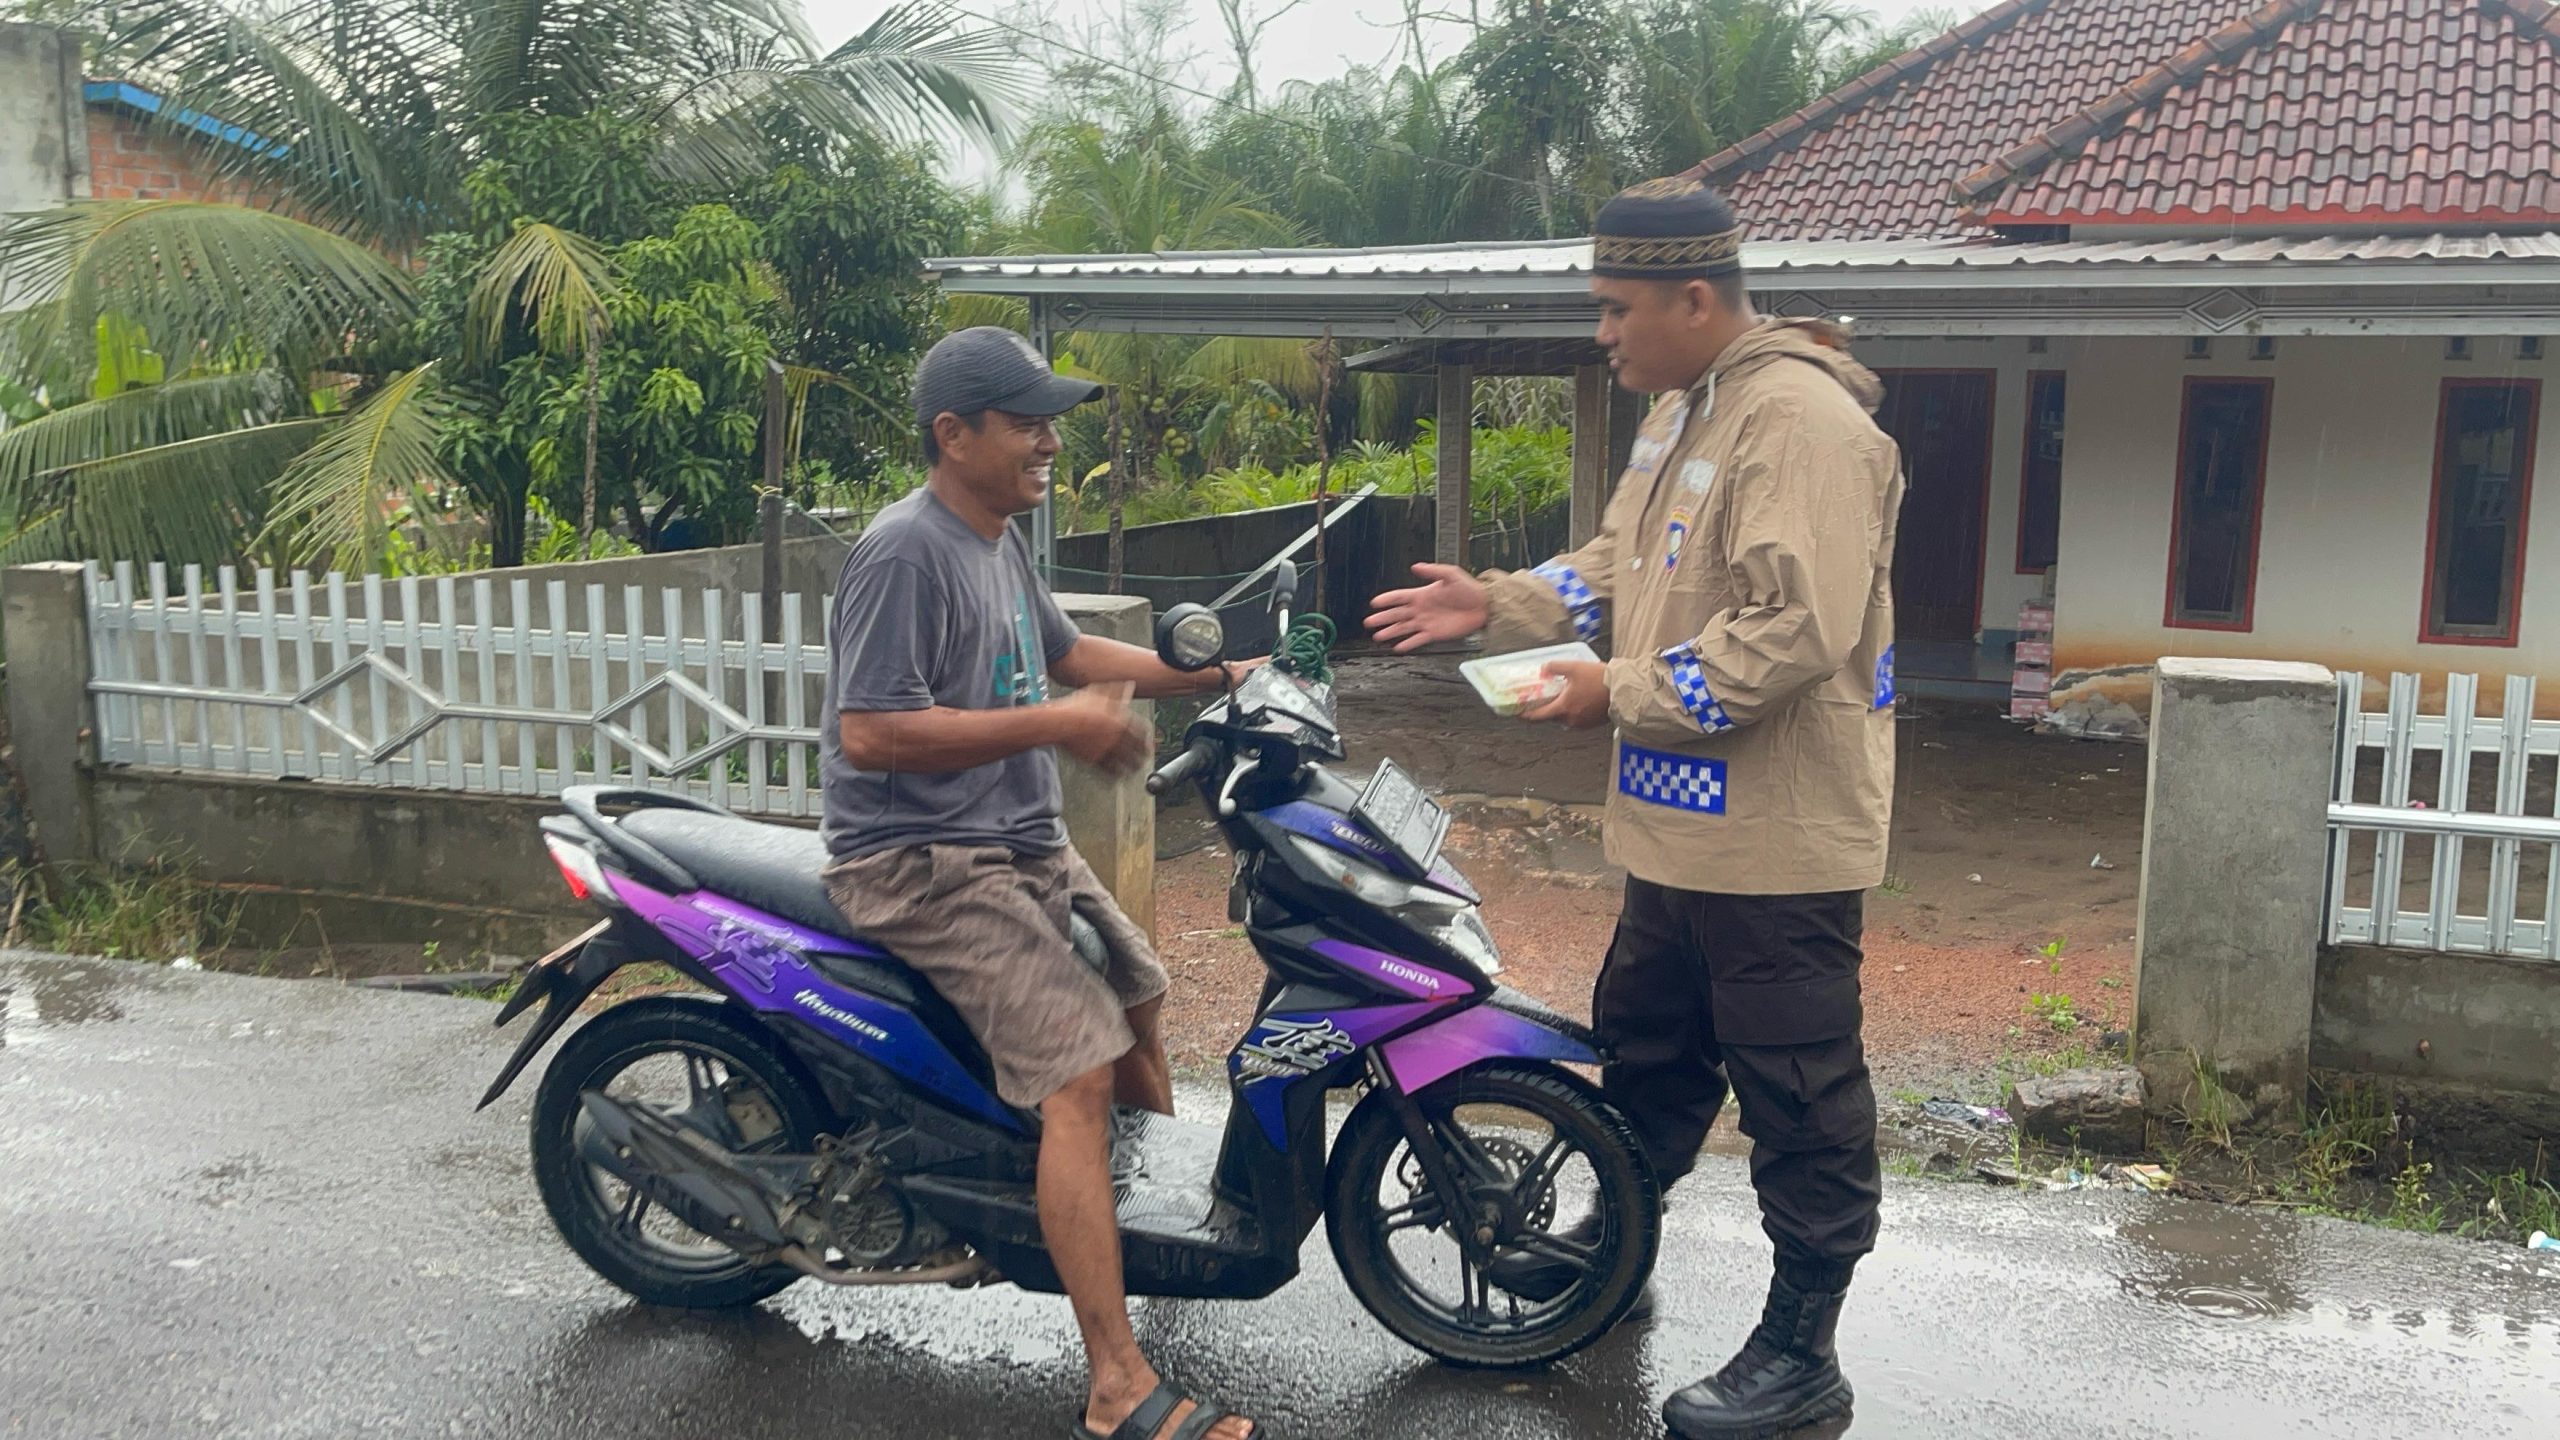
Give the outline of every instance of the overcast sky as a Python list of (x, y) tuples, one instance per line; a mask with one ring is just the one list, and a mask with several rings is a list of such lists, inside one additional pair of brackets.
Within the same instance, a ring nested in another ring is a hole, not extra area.
[[(1398, 0), (1303, 0), (1266, 32), (1256, 55), (1260, 89), (1267, 93), (1292, 80), (1326, 80), (1357, 64), (1375, 64), (1392, 59), (1402, 42), (1398, 29), (1403, 8)], [(1175, 65), (1174, 77), (1211, 91), (1222, 91), (1234, 73), (1233, 55), (1213, 3), (1198, 0), (1188, 7), (1195, 18), (1183, 40), (1188, 55), (1113, 57), (1158, 74)], [(817, 39), (830, 46), (851, 35), (888, 8), (887, 0), (802, 0)], [(1982, 7), (1983, 0), (1858, 0), (1859, 5), (1888, 24), (1922, 8), (1969, 13)], [(1075, 30), (1120, 10), (1122, 0), (1044, 0), (1042, 8)], [(1446, 58), (1463, 45), (1464, 25), (1427, 22), (1425, 41), (1435, 61)], [(1000, 18), (1011, 7), (1002, 0), (943, 0), (963, 17)], [(1464, 12), (1469, 0), (1439, 0), (1434, 9)], [(1286, 0), (1256, 0), (1258, 13), (1269, 14)], [(983, 161), (963, 165), (964, 175), (983, 173)], [(1495, 0), (1477, 0), (1488, 13)]]

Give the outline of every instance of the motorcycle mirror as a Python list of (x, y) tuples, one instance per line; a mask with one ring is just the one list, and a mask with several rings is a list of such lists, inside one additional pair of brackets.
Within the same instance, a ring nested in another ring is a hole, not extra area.
[(1156, 649), (1160, 659), (1169, 666), (1182, 672), (1197, 672), (1217, 663), (1223, 655), (1225, 637), (1222, 623), (1215, 611), (1199, 603), (1184, 603), (1173, 606), (1162, 614), (1156, 625)]
[(1296, 595), (1298, 579), (1298, 570), (1294, 561), (1283, 558), (1275, 566), (1270, 608), (1273, 613), (1292, 608)]

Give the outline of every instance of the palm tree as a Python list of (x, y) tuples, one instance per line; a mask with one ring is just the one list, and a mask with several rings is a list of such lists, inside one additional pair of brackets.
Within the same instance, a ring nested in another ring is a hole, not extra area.
[(1619, 15), (1628, 35), (1625, 158), (1635, 177), (1674, 174), (1800, 109), (1814, 99), (1951, 25), (1940, 12), (1919, 12), (1890, 28), (1879, 28), (1871, 15), (1840, 0), (1647, 0)]
[[(899, 4), (842, 46), (820, 49), (792, 0), (292, 0), (244, 13), (219, 0), (87, 0), (77, 19), (103, 38), (96, 62), (162, 94), (161, 122), (219, 172), (239, 200), (84, 202), (0, 223), (0, 267), (19, 306), (0, 338), (0, 372), (46, 412), (0, 436), (0, 512), (17, 516), (0, 561), (58, 557), (213, 559), (241, 553), (245, 537), (262, 535), (299, 553), (361, 547), (387, 494), (454, 488), (438, 457), (439, 375), (407, 324), (419, 309), (415, 259), (432, 238), (468, 222), (475, 172), (511, 124), (611, 113), (638, 118), (657, 141), (647, 169), (664, 183), (719, 186), (761, 173), (778, 143), (807, 144), (811, 135), (897, 141), (999, 135), (1018, 94), (1006, 50), (983, 35), (962, 34), (931, 0)], [(537, 216), (496, 248), (467, 329), (571, 354), (593, 353), (617, 279), (571, 216)], [(148, 383), (103, 385), (102, 354), (118, 335), (140, 334), (162, 371)], [(502, 561), (522, 516), (489, 515)], [(210, 143), (192, 127), (196, 116), (217, 117), (235, 143)]]

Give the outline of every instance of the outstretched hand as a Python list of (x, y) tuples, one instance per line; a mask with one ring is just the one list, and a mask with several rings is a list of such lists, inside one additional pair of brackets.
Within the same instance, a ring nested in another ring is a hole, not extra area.
[(1391, 644), (1398, 653), (1407, 653), (1427, 645), (1461, 639), (1482, 630), (1489, 620), (1489, 601), (1485, 587), (1460, 567), (1421, 562), (1411, 568), (1425, 583), (1420, 586), (1381, 593), (1374, 598), (1366, 626), (1379, 641)]

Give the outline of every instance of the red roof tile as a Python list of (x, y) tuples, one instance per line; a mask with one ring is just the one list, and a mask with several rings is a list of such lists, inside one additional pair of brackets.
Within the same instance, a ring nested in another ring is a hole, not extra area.
[(1703, 162), (1693, 171), (1727, 193), (1756, 239), (1890, 238), (1958, 234), (1967, 229), (1949, 198), (1951, 184), (2020, 140), (2102, 101), (2200, 37), (2255, 11), (2262, 0), (2008, 0), (1979, 17), (1858, 79), (1797, 114)]
[(2009, 147), (1953, 186), (1952, 199), (1990, 223), (2438, 224), (2560, 220), (2560, 14), (2548, 0), (2270, 0), (2084, 109)]

